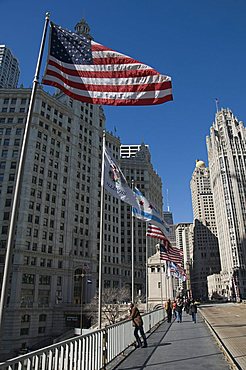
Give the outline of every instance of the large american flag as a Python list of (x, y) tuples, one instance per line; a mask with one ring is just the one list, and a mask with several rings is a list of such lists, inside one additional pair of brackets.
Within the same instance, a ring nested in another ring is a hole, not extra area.
[(125, 55), (110, 49), (79, 34), (64, 29), (52, 23), (51, 24), (50, 40), (48, 60), (45, 74), (42, 81), (43, 84), (55, 86), (61, 90), (66, 94), (77, 100), (94, 104), (111, 105), (147, 105), (160, 104), (172, 100), (172, 91), (171, 78), (167, 76), (162, 75), (152, 68)]

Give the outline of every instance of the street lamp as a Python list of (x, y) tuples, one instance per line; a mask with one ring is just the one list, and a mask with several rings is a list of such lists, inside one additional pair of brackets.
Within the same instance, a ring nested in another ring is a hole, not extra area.
[(240, 291), (239, 286), (239, 267), (237, 266), (236, 265), (233, 269), (232, 278), (232, 282), (233, 280), (235, 294), (236, 298), (236, 302), (240, 303), (241, 301)]
[(81, 306), (80, 309), (81, 307), (80, 314), (80, 333), (82, 336), (83, 320), (83, 278), (87, 275), (83, 273), (81, 273), (81, 299), (80, 298), (81, 302)]
[(81, 273), (79, 274), (75, 274), (74, 277), (79, 277), (81, 278), (81, 282), (80, 297), (80, 328), (80, 333), (82, 336), (83, 322), (83, 278), (88, 276), (92, 276), (89, 274), (89, 275), (81, 269)]

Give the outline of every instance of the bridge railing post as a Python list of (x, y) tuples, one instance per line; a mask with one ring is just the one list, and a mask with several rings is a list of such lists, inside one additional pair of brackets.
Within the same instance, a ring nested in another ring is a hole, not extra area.
[(103, 333), (103, 339), (102, 341), (103, 345), (102, 354), (103, 358), (102, 365), (103, 365), (102, 369), (105, 370), (106, 370), (106, 366), (108, 361), (108, 333), (107, 328)]

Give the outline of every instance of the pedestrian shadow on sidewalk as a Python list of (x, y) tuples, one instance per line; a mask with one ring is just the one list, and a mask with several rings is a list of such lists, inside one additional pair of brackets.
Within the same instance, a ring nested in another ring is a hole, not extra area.
[[(112, 370), (119, 370), (123, 369), (136, 370), (144, 369), (146, 365), (149, 361), (152, 356), (159, 346), (168, 346), (172, 344), (171, 342), (161, 343), (172, 325), (172, 323), (170, 323), (165, 329), (167, 330), (162, 330), (156, 329), (156, 331), (150, 335), (148, 337), (148, 347), (143, 349), (144, 348), (138, 348), (130, 353), (127, 360), (127, 358), (123, 359), (115, 368), (114, 366)], [(124, 368), (124, 362), (129, 360), (130, 360), (131, 356), (134, 356), (134, 361), (136, 360), (138, 362), (139, 366), (138, 365), (133, 367), (132, 366)], [(155, 336), (159, 336), (161, 335), (158, 340), (153, 339)]]

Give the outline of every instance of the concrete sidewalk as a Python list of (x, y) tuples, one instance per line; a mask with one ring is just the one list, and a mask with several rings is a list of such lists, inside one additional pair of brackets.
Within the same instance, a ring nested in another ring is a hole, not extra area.
[(239, 369), (246, 369), (246, 304), (230, 303), (226, 303), (224, 304), (219, 304), (205, 305), (200, 307), (200, 312), (209, 323), (223, 345), (233, 358)]
[(157, 330), (148, 337), (148, 347), (136, 349), (131, 353), (117, 366), (113, 369), (122, 370), (140, 370), (145, 369), (152, 370), (171, 369), (180, 370), (202, 369), (225, 370), (232, 369), (232, 365), (227, 362), (225, 357), (220, 350), (213, 336), (201, 317), (198, 314), (198, 322), (195, 324), (191, 322), (191, 316), (184, 313), (182, 324), (175, 321), (171, 324), (165, 322), (160, 325)]

